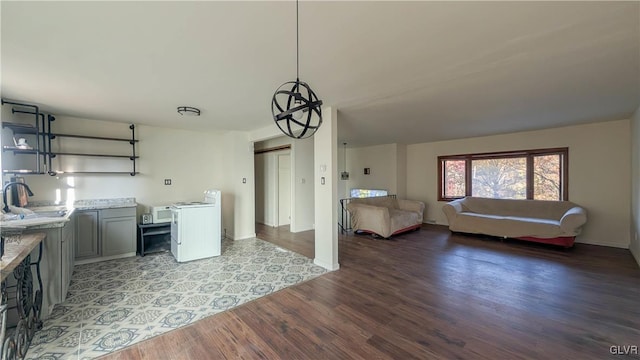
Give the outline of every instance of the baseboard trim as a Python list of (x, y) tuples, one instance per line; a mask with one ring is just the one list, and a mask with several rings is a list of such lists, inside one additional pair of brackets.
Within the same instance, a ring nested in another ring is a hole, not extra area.
[(640, 267), (640, 252), (636, 251), (636, 249), (632, 246), (630, 246), (629, 249), (632, 254), (632, 255), (636, 261), (639, 267)]
[(618, 248), (627, 249), (629, 249), (629, 244), (614, 243), (594, 242), (588, 242), (580, 241), (579, 236), (576, 239), (575, 243), (590, 245), (602, 246)]
[(296, 228), (295, 230), (293, 229), (290, 230), (290, 232), (295, 233), (307, 231), (314, 230), (314, 228), (312, 227), (304, 227), (301, 229)]
[(136, 252), (132, 252), (123, 254), (116, 255), (103, 257), (99, 257), (87, 259), (79, 260), (74, 262), (74, 265), (81, 265), (99, 262), (111, 260), (136, 256)]
[(314, 264), (315, 264), (324, 268), (330, 271), (334, 271), (339, 269), (340, 267), (339, 263), (330, 264), (322, 261), (317, 258), (314, 259)]
[(256, 233), (254, 233), (252, 234), (231, 238), (235, 241), (238, 240), (243, 240), (247, 239), (256, 238)]

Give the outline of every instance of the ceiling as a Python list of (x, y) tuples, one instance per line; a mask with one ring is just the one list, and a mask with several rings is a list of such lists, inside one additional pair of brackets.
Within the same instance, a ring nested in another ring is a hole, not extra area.
[[(309, 83), (325, 104), (338, 109), (340, 142), (347, 141), (350, 146), (392, 143), (416, 143), (628, 118), (640, 104), (640, 2), (351, 2), (305, 1), (300, 3), (300, 79)], [(272, 124), (270, 104), (273, 93), (283, 82), (295, 80), (295, 3), (290, 1), (228, 2), (1, 2), (1, 89), (3, 98), (39, 104), (46, 110), (57, 115), (206, 131), (221, 130), (254, 130)], [(200, 107), (201, 117), (180, 117), (175, 108), (182, 105)]]

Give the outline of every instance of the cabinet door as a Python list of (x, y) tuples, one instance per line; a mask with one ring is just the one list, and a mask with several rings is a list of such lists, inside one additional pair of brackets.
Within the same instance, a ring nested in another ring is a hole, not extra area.
[(61, 256), (61, 301), (65, 301), (73, 271), (75, 259), (74, 255), (75, 251), (74, 236), (75, 226), (74, 216), (72, 216), (70, 222), (65, 225), (62, 229)]
[(100, 250), (98, 242), (98, 210), (90, 210), (88, 211), (79, 211), (76, 216), (75, 237), (75, 259), (82, 259), (96, 257), (100, 255), (99, 250)]
[[(58, 228), (31, 230), (28, 232), (45, 232), (46, 238), (43, 240), (40, 267), (43, 289), (42, 290), (43, 298), (41, 318), (47, 319), (55, 304), (62, 302), (62, 297), (61, 292), (62, 288), (60, 271), (62, 258), (61, 234), (62, 230)], [(38, 246), (31, 252), (31, 261), (35, 263), (40, 255)], [(32, 268), (34, 290), (38, 289), (39, 287), (35, 268)]]
[(136, 252), (136, 220), (135, 216), (130, 216), (126, 217), (106, 218), (101, 218), (100, 223), (102, 256), (108, 256), (119, 255)]

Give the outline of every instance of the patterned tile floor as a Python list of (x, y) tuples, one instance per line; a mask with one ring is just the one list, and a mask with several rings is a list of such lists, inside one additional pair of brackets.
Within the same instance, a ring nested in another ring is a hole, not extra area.
[(222, 256), (185, 263), (177, 263), (170, 253), (163, 253), (76, 266), (72, 278), (67, 300), (55, 307), (50, 318), (45, 320), (43, 329), (36, 333), (26, 359), (91, 359), (188, 324), (322, 274), (326, 272), (324, 268), (314, 265), (312, 260), (258, 239), (236, 241), (224, 240)]

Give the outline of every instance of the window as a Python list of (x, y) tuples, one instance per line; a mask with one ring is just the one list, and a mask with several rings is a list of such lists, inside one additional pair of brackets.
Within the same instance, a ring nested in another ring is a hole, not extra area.
[(388, 194), (389, 193), (385, 190), (365, 189), (351, 189), (350, 194), (351, 198), (364, 198), (368, 197), (387, 196)]
[(568, 176), (568, 148), (545, 149), (491, 153), (442, 156), (438, 157), (438, 200), (446, 201), (469, 196), (509, 199), (568, 200), (567, 182)]

